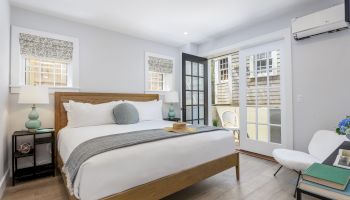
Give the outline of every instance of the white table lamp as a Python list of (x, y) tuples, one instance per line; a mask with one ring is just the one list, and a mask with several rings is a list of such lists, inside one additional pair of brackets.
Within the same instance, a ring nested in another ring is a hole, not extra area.
[(36, 110), (36, 105), (39, 104), (49, 104), (49, 94), (48, 89), (47, 87), (39, 86), (21, 86), (18, 101), (19, 104), (32, 104), (32, 109), (28, 116), (29, 119), (25, 122), (25, 127), (29, 129), (29, 130), (38, 129), (41, 127), (41, 122), (39, 119), (39, 115), (37, 111)]
[(170, 103), (170, 105), (168, 115), (169, 119), (174, 119), (175, 117), (175, 113), (173, 105), (174, 103), (178, 103), (179, 101), (179, 96), (177, 91), (171, 91), (167, 93), (166, 93), (164, 101), (166, 102), (164, 103)]

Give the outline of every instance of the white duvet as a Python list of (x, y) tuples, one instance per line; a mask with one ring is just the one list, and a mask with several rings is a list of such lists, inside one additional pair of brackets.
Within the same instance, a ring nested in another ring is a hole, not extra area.
[[(164, 140), (142, 144), (106, 152), (93, 157), (89, 159), (81, 165), (73, 187), (75, 196), (81, 200), (99, 199), (157, 179), (201, 164), (233, 153), (234, 151), (234, 145), (233, 134), (225, 130), (210, 132)], [(115, 125), (117, 124), (74, 128), (64, 128), (59, 132), (58, 146), (58, 150), (64, 163), (66, 162), (74, 148), (83, 142), (96, 137), (133, 131), (162, 128), (172, 126), (172, 122), (159, 120), (160, 121), (143, 121), (136, 124), (128, 125)]]

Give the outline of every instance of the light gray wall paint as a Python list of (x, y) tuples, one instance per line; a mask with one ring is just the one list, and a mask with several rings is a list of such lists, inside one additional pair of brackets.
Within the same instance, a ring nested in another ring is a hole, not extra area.
[(245, 27), (241, 27), (239, 30), (233, 29), (231, 33), (217, 37), (213, 38), (213, 39), (198, 46), (198, 55), (206, 55), (208, 52), (228, 46), (257, 36), (267, 34), (287, 27), (290, 23), (292, 18), (303, 16), (310, 13), (330, 7), (330, 6), (339, 4), (343, 0), (334, 0), (332, 1), (321, 1), (314, 4), (308, 5), (304, 7), (296, 12), (290, 13), (286, 13), (285, 15), (275, 18), (277, 19), (267, 21), (262, 23), (258, 23), (253, 26)]
[[(350, 113), (350, 93), (348, 87), (349, 83), (350, 65), (350, 31), (348, 30), (342, 32), (324, 35), (302, 41), (292, 41), (293, 83), (294, 147), (297, 150), (307, 151), (308, 144), (312, 136), (316, 130), (323, 129), (335, 130), (338, 121)], [(295, 17), (305, 15), (312, 12), (326, 8), (338, 3), (340, 1), (330, 1), (315, 5), (309, 8), (305, 7), (305, 9), (293, 14), (289, 14), (278, 19), (248, 28), (199, 45), (198, 50), (200, 55), (255, 37), (285, 28), (290, 26), (290, 20)], [(303, 97), (303, 102), (297, 102), (298, 94)]]
[[(75, 37), (79, 39), (80, 49), (79, 67), (80, 75), (79, 79), (80, 91), (135, 93), (144, 93), (144, 57), (146, 51), (173, 57), (175, 58), (175, 80), (174, 89), (178, 91), (180, 80), (180, 69), (181, 63), (180, 53), (177, 48), (149, 41), (86, 25), (68, 21), (40, 14), (14, 7), (11, 7), (11, 25)], [(17, 105), (18, 94), (10, 94), (10, 129), (12, 131), (24, 128), (24, 123), (30, 110), (30, 106), (26, 105)], [(50, 101), (50, 105), (43, 105), (38, 107), (43, 127), (54, 127), (54, 114), (53, 97), (51, 96)], [(178, 114), (179, 116), (179, 109), (177, 109)]]
[[(335, 130), (338, 122), (346, 116), (350, 114), (350, 91), (349, 87), (350, 83), (350, 30), (346, 30), (341, 32), (330, 34), (320, 36), (302, 41), (294, 41), (292, 50), (293, 58), (293, 69), (294, 129), (294, 145), (296, 149), (305, 151), (313, 133), (318, 130), (322, 129)], [(303, 95), (303, 101), (299, 103), (297, 101), (298, 95)]]
[(1, 199), (6, 181), (4, 175), (8, 169), (7, 146), (8, 124), (8, 112), (9, 80), (9, 54), (10, 47), (9, 43), (10, 39), (10, 9), (9, 5), (8, 0), (1, 0), (0, 3), (0, 199)]

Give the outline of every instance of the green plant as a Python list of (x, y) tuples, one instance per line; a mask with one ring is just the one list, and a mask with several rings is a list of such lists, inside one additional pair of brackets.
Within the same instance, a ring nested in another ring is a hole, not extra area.
[(213, 126), (218, 127), (219, 120), (217, 119), (213, 119)]

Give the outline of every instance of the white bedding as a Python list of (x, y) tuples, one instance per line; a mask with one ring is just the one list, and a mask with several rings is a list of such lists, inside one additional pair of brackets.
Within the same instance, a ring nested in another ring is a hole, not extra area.
[[(221, 129), (220, 131), (210, 132), (164, 140), (142, 144), (106, 152), (93, 157), (89, 159), (81, 165), (74, 184), (74, 195), (82, 200), (97, 199), (111, 195), (145, 183), (201, 164), (233, 153), (234, 149), (233, 134)], [(160, 121), (143, 121), (136, 124), (126, 125), (115, 125), (117, 124), (74, 128), (64, 128), (59, 132), (58, 150), (63, 161), (65, 163), (73, 149), (81, 143), (90, 139), (106, 135), (142, 130), (162, 128), (171, 126), (173, 122), (158, 120)]]

